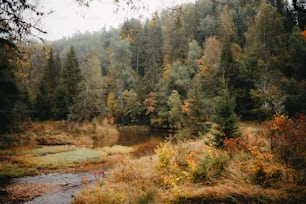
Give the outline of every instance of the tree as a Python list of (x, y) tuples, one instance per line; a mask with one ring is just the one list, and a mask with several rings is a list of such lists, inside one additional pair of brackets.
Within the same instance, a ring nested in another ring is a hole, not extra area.
[(306, 21), (306, 4), (305, 0), (292, 0), (292, 5), (294, 9), (294, 14), (296, 17), (296, 19), (301, 30), (302, 28), (302, 31), (305, 27)]
[[(37, 37), (36, 32), (41, 33), (46, 33), (38, 25), (39, 20), (45, 13), (38, 10), (34, 3), (35, 2), (30, 2), (26, 0), (21, 1), (11, 0), (1, 0), (0, 7), (0, 45), (2, 46), (5, 44), (11, 47), (16, 49), (15, 42), (20, 41), (27, 39), (27, 37)], [(36, 18), (36, 20), (32, 20)], [(31, 16), (31, 18), (28, 17)]]
[(66, 88), (60, 84), (57, 88), (55, 92), (54, 101), (54, 118), (58, 120), (63, 120), (67, 119), (67, 116), (69, 112), (69, 108), (68, 93)]
[(211, 119), (211, 115), (213, 114), (213, 108), (212, 104), (209, 99), (205, 98), (204, 97), (204, 92), (202, 87), (203, 81), (202, 82), (203, 78), (198, 75), (193, 79), (192, 83), (192, 87), (188, 95), (188, 99), (184, 101), (184, 105), (183, 110), (186, 114), (187, 115), (185, 127), (189, 128), (192, 135), (194, 136), (198, 136), (202, 133), (207, 132), (208, 128), (207, 122)]
[(121, 29), (121, 38), (124, 39), (128, 40), (130, 43), (130, 49), (132, 53), (131, 60), (131, 65), (134, 70), (140, 75), (144, 75), (144, 59), (145, 61), (144, 53), (145, 49), (143, 48), (144, 46), (144, 34), (142, 26), (140, 21), (135, 19), (131, 19), (131, 20), (125, 22)]
[(43, 121), (47, 120), (51, 118), (51, 100), (48, 92), (46, 87), (45, 80), (40, 81), (39, 92), (36, 98), (35, 106), (36, 118), (41, 121)]
[(187, 58), (190, 63), (195, 63), (197, 59), (198, 61), (200, 58), (202, 53), (200, 52), (202, 51), (201, 48), (196, 40), (194, 40), (189, 43), (188, 56)]
[(17, 99), (18, 93), (15, 76), (13, 70), (14, 72), (14, 64), (12, 63), (16, 57), (17, 56), (12, 55), (12, 49), (6, 46), (0, 46), (0, 113), (1, 111), (0, 118), (0, 132), (2, 133), (6, 131), (11, 127), (14, 122), (12, 112), (13, 114), (13, 109)]
[(235, 106), (235, 102), (234, 98), (230, 95), (228, 90), (224, 88), (222, 95), (215, 98), (215, 113), (214, 122), (218, 125), (214, 140), (215, 144), (217, 147), (221, 147), (223, 144), (224, 139), (228, 139), (237, 137), (239, 134), (237, 123), (238, 118), (237, 117), (234, 112)]
[(70, 113), (70, 118), (76, 120), (81, 121), (86, 120), (90, 120), (94, 117), (101, 114), (103, 111), (104, 106), (103, 83), (101, 70), (100, 61), (96, 55), (90, 55), (85, 62), (81, 64), (83, 80), (79, 83), (80, 91), (78, 95), (74, 98)]
[(223, 47), (227, 47), (229, 45), (230, 48), (231, 43), (235, 42), (237, 39), (237, 30), (233, 20), (233, 18), (229, 8), (226, 4), (223, 9), (223, 11), (220, 15), (218, 19), (217, 26), (217, 30), (218, 36), (220, 40), (223, 44)]
[(188, 41), (187, 32), (189, 32), (185, 30), (184, 24), (182, 16), (182, 7), (178, 7), (172, 11), (169, 18), (168, 17), (167, 22), (164, 23), (165, 29), (163, 29), (164, 42), (163, 51), (171, 63), (181, 59), (181, 60), (186, 59), (188, 48)]
[(254, 54), (267, 63), (271, 55), (277, 56), (283, 51), (284, 47), (284, 32), (283, 19), (276, 9), (271, 5), (266, 3), (262, 3), (259, 8), (257, 15), (255, 16), (254, 23), (249, 25), (248, 30), (245, 34), (246, 38), (246, 49), (247, 53)]
[(145, 59), (144, 62), (144, 74), (143, 78), (142, 83), (144, 86), (145, 94), (150, 94), (148, 93), (157, 91), (157, 86), (155, 85), (159, 83), (160, 75), (162, 68), (162, 32), (159, 18), (158, 17), (156, 13), (156, 16), (154, 20), (148, 21), (146, 22), (144, 30), (145, 39), (144, 46), (144, 51), (143, 49)]
[(74, 47), (73, 49), (72, 45), (68, 53), (64, 62), (63, 69), (61, 75), (61, 86), (66, 89), (67, 93), (68, 102), (69, 106), (73, 103), (73, 98), (77, 96), (78, 95), (80, 90), (78, 85), (81, 80), (82, 80), (81, 71), (79, 67), (79, 64), (74, 51)]
[(140, 100), (139, 101), (139, 97), (137, 94), (134, 90), (125, 90), (123, 93), (124, 109), (123, 114), (125, 118), (125, 122), (132, 123), (136, 123), (136, 124), (140, 122), (140, 117), (143, 112), (143, 107)]
[(170, 125), (171, 126), (175, 128), (181, 128), (183, 124), (183, 115), (182, 110), (183, 104), (180, 98), (180, 95), (177, 90), (173, 90), (171, 94), (168, 99), (167, 104), (168, 105), (170, 109), (169, 112), (169, 116), (168, 120)]
[(57, 71), (58, 71), (55, 63), (53, 50), (52, 48), (50, 49), (49, 58), (47, 64), (46, 71), (45, 69), (44, 77), (46, 85), (46, 88), (48, 93), (51, 98), (54, 96), (57, 84), (56, 83), (57, 79), (56, 78), (58, 74)]
[(206, 38), (210, 36), (214, 36), (216, 33), (216, 17), (214, 16), (208, 15), (206, 16), (200, 20), (200, 23), (198, 27), (198, 30), (200, 38), (201, 41), (205, 41)]

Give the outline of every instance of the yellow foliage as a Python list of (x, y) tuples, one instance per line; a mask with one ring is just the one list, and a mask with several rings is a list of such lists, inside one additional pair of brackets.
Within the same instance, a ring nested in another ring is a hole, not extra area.
[(171, 72), (172, 67), (170, 63), (164, 63), (163, 70), (162, 78), (166, 80), (169, 78), (170, 70)]
[(174, 148), (171, 142), (166, 142), (162, 144), (155, 150), (155, 152), (159, 159), (160, 163), (160, 167), (164, 167), (168, 166), (169, 163), (175, 152), (174, 153)]

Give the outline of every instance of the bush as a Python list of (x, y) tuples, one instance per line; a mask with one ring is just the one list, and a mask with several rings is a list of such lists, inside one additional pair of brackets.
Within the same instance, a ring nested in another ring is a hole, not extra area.
[(229, 159), (228, 155), (224, 151), (216, 149), (215, 148), (203, 145), (200, 143), (195, 143), (191, 145), (185, 145), (184, 143), (180, 143), (174, 147), (170, 142), (168, 142), (161, 145), (156, 149), (156, 153), (159, 159), (159, 168), (162, 180), (162, 183), (166, 186), (175, 188), (179, 182), (188, 180), (195, 183), (202, 182), (207, 180), (211, 178), (215, 178), (221, 175)]
[(251, 152), (255, 160), (254, 159), (251, 175), (252, 179), (252, 183), (265, 186), (271, 186), (275, 185), (277, 181), (281, 179), (283, 174), (281, 168), (276, 162), (272, 154), (268, 153), (262, 153), (256, 150), (251, 150)]
[(287, 164), (297, 169), (304, 169), (305, 165), (306, 151), (305, 153), (306, 145), (306, 115), (302, 114), (297, 114), (295, 117), (291, 118), (285, 115), (275, 115), (272, 120), (267, 123), (266, 122), (266, 126), (270, 132), (271, 150), (276, 154)]

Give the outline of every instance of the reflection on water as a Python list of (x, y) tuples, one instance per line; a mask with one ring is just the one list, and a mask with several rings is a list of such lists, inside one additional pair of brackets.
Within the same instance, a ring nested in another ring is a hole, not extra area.
[[(71, 203), (74, 194), (82, 188), (82, 178), (87, 177), (90, 183), (94, 183), (94, 179), (91, 172), (84, 172), (82, 173), (64, 173), (46, 174), (42, 175), (19, 178), (13, 180), (12, 183), (33, 183), (46, 182), (51, 183), (58, 184), (63, 187), (51, 192), (47, 193), (37, 197), (33, 200), (26, 202), (28, 204), (45, 203), (43, 204), (54, 203), (61, 203), (66, 204)], [(139, 156), (148, 155), (153, 153), (156, 146), (165, 139), (168, 135), (168, 131), (155, 131), (145, 127), (131, 126), (119, 127), (119, 137), (116, 137), (116, 144), (119, 145), (131, 146), (135, 149), (134, 156), (139, 157)], [(15, 201), (8, 201), (7, 204), (16, 203)], [(104, 131), (103, 134), (107, 134)]]
[(118, 145), (131, 146), (138, 145), (142, 143), (149, 143), (153, 142), (154, 143), (158, 143), (164, 140), (164, 138), (168, 136), (168, 132), (166, 131), (159, 131), (159, 132), (151, 130), (150, 128), (141, 126), (124, 126), (119, 128), (119, 139), (117, 143)]
[(120, 136), (119, 134), (119, 139), (117, 143), (118, 145), (131, 146), (135, 149), (134, 156), (138, 157), (152, 154), (157, 145), (161, 143), (168, 135), (168, 133), (166, 130), (162, 131), (155, 131), (149, 128), (140, 126), (125, 126), (119, 128)]

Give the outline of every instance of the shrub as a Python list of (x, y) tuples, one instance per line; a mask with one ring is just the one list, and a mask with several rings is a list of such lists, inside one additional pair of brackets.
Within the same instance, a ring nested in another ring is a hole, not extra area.
[(275, 183), (281, 179), (283, 174), (281, 170), (281, 168), (276, 162), (272, 154), (268, 153), (262, 153), (256, 150), (251, 150), (251, 154), (252, 154), (255, 160), (254, 159), (251, 175), (252, 179), (252, 183), (265, 186), (270, 186), (275, 185)]
[(224, 152), (211, 147), (206, 146), (203, 148), (203, 152), (199, 155), (195, 156), (189, 155), (187, 159), (189, 172), (190, 172), (192, 181), (195, 182), (201, 182), (205, 181), (209, 178), (214, 178), (219, 176), (224, 170), (226, 165), (229, 160), (229, 159), (228, 155)]
[(228, 155), (224, 151), (211, 147), (203, 145), (200, 143), (196, 143), (189, 145), (183, 143), (179, 143), (178, 145), (174, 146), (169, 142), (168, 142), (161, 145), (156, 151), (160, 163), (159, 168), (161, 176), (162, 183), (166, 186), (175, 189), (180, 182), (188, 180), (195, 183), (206, 181), (210, 178), (215, 178), (219, 176), (223, 171), (229, 159)]
[(175, 152), (174, 153), (174, 148), (172, 144), (168, 141), (160, 145), (159, 146), (155, 151), (159, 159), (160, 163), (160, 167), (165, 167), (169, 165), (170, 161), (173, 156)]
[(297, 114), (295, 117), (291, 118), (285, 115), (275, 115), (272, 120), (265, 124), (267, 128), (268, 128), (271, 142), (271, 150), (275, 153), (287, 164), (297, 169), (304, 169), (305, 165), (306, 151), (305, 153), (306, 145), (306, 115), (302, 114)]

